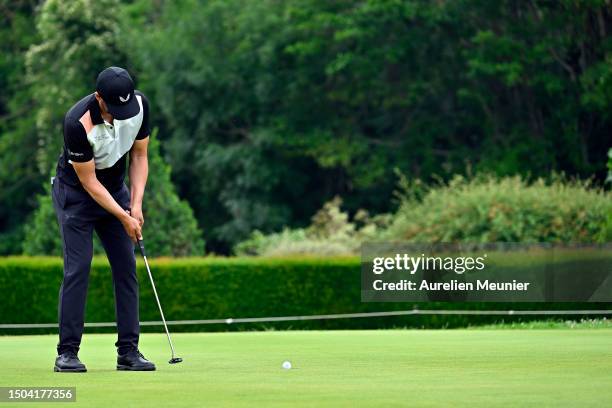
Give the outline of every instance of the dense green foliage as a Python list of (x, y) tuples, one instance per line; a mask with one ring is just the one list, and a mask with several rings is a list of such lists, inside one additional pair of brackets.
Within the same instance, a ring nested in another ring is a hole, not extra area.
[(401, 205), (385, 235), (389, 239), (419, 242), (518, 242), (589, 243), (599, 241), (608, 215), (612, 212), (612, 194), (591, 188), (587, 182), (550, 181), (538, 180), (533, 183), (527, 183), (519, 177), (506, 178), (480, 177), (469, 180), (458, 176), (448, 183), (419, 192), (421, 199), (412, 194), (405, 195)]
[(143, 228), (143, 235), (146, 239), (148, 251), (156, 256), (182, 256), (197, 255), (202, 256), (204, 252), (204, 242), (191, 208), (188, 203), (178, 197), (175, 189), (170, 179), (171, 170), (169, 165), (164, 162), (160, 154), (159, 143), (156, 136), (157, 132), (154, 132), (149, 144), (149, 177), (145, 193), (147, 198), (143, 203), (143, 210), (145, 221)]
[(112, 65), (125, 65), (127, 57), (118, 47), (120, 28), (114, 13), (120, 4), (118, 0), (79, 0), (66, 2), (61, 0), (47, 0), (41, 8), (36, 26), (42, 42), (30, 47), (27, 54), (27, 83), (33, 87), (35, 100), (34, 121), (37, 137), (36, 150), (33, 154), (31, 165), (37, 166), (41, 174), (47, 175), (49, 171), (55, 164), (63, 142), (62, 134), (64, 113), (77, 101), (91, 92), (100, 68)]
[(418, 180), (411, 182), (404, 178), (400, 181), (399, 208), (395, 214), (379, 216), (372, 220), (358, 212), (354, 220), (349, 220), (348, 214), (339, 208), (340, 202), (336, 200), (325, 205), (313, 219), (312, 225), (307, 228), (286, 229), (279, 233), (265, 234), (257, 231), (247, 240), (237, 245), (236, 249), (239, 254), (273, 256), (299, 254), (358, 254), (361, 243), (370, 240), (407, 241), (423, 243), (475, 242), (479, 243), (502, 242), (535, 243), (539, 242), (576, 243), (608, 242), (610, 238), (610, 216), (612, 212), (612, 194), (595, 188), (587, 182), (569, 181), (557, 178), (549, 182), (540, 179), (530, 184), (518, 176), (501, 178), (490, 176), (467, 178), (457, 176), (448, 183), (428, 186)]
[[(42, 194), (38, 196), (38, 206), (31, 218), (25, 226), (24, 230), (25, 234), (25, 238), (23, 242), (23, 253), (27, 255), (51, 255), (62, 256), (62, 240), (56, 214), (53, 207), (51, 196), (51, 185), (46, 190), (46, 194)], [(98, 239), (94, 239), (94, 253), (102, 253), (103, 249)]]
[[(36, 148), (29, 165), (36, 166), (40, 174), (48, 174), (49, 169), (53, 168), (62, 144), (62, 122), (64, 113), (78, 99), (91, 92), (99, 68), (111, 65), (125, 65), (126, 57), (119, 49), (120, 27), (114, 15), (120, 3), (114, 0), (63, 2), (51, 0), (46, 2), (40, 12), (37, 27), (43, 41), (29, 49), (27, 56), (28, 84), (36, 87), (35, 124), (38, 144), (29, 148)], [(149, 247), (155, 254), (179, 256), (203, 254), (203, 241), (190, 207), (178, 198), (170, 180), (170, 169), (160, 156), (158, 141), (154, 140), (150, 145), (150, 169), (147, 199), (143, 205), (147, 226), (144, 232)], [(38, 197), (38, 207), (25, 227), (24, 254), (61, 254), (62, 247), (48, 187), (44, 194)], [(101, 245), (96, 242), (96, 252), (102, 252)], [(45, 188), (50, 184), (44, 179)]]
[(500, 175), (547, 176), (552, 170), (604, 182), (607, 151), (612, 143), (612, 8), (607, 0), (514, 1), (464, 0), (451, 1), (321, 0), (181, 0), (173, 2), (93, 0), (33, 2), (0, 0), (0, 158), (0, 254), (20, 251), (25, 220), (30, 217), (61, 145), (60, 119), (66, 108), (92, 89), (95, 76), (105, 65), (127, 65), (151, 100), (153, 125), (159, 126), (163, 157), (169, 161), (179, 196), (188, 201), (211, 250), (225, 253), (256, 230), (266, 233), (305, 226), (316, 210), (335, 196), (341, 196), (350, 215), (362, 208), (374, 214), (393, 211), (394, 169), (428, 183), (440, 176), (446, 181), (467, 169)]
[[(443, 303), (429, 302), (425, 305), (400, 303), (361, 303), (361, 272), (359, 259), (354, 257), (318, 259), (303, 257), (299, 258), (213, 258), (153, 259), (150, 262), (166, 317), (171, 320), (214, 319), (253, 317), (286, 316), (402, 310), (418, 307), (425, 309), (502, 309), (609, 309), (612, 304), (554, 303)], [(0, 286), (5, 294), (0, 305), (1, 323), (51, 323), (57, 321), (57, 295), (62, 277), (62, 263), (60, 258), (17, 257), (13, 258), (0, 258)], [(457, 327), (501, 321), (525, 321), (537, 319), (539, 316), (515, 316), (414, 315), (359, 319), (345, 319), (234, 325), (220, 324), (216, 325), (176, 327), (175, 330), (229, 330), (273, 327), (278, 328), (312, 328), (329, 329), (403, 327)], [(94, 260), (90, 274), (86, 318), (90, 322), (113, 321), (115, 317), (111, 274), (107, 262), (99, 258)], [(141, 300), (140, 321), (159, 320), (159, 312), (142, 262), (138, 261)], [(579, 258), (584, 260), (584, 253), (571, 253), (564, 257), (556, 257), (555, 262), (566, 263), (571, 268)], [(520, 255), (513, 258), (509, 256), (504, 261), (510, 266), (525, 258)], [(528, 259), (529, 264), (551, 260), (545, 257)]]
[(34, 26), (34, 13), (38, 0), (0, 0), (0, 253), (20, 253), (23, 239), (23, 221), (36, 206), (35, 192), (39, 190), (42, 182), (42, 176), (35, 165), (31, 165), (35, 153), (36, 135), (34, 128), (34, 119), (31, 111), (34, 105), (33, 98), (24, 78), (26, 50), (39, 39)]
[(302, 255), (306, 254), (324, 256), (358, 254), (361, 243), (367, 240), (377, 239), (382, 232), (389, 217), (379, 216), (371, 219), (365, 211), (358, 211), (353, 220), (349, 220), (349, 215), (340, 208), (342, 202), (337, 196), (314, 215), (311, 225), (307, 228), (285, 229), (280, 233), (264, 234), (258, 230), (254, 231), (248, 239), (236, 245), (235, 252), (239, 255), (275, 256)]
[(168, 152), (180, 193), (186, 196), (213, 242), (234, 242), (254, 228), (266, 232), (287, 225), (303, 225), (309, 214), (334, 195), (342, 196), (350, 213), (361, 207), (376, 213), (391, 210), (390, 199), (395, 183), (392, 169), (429, 181), (434, 173), (447, 178), (464, 171), (466, 162), (475, 169), (505, 175), (545, 175), (556, 169), (575, 175), (604, 177), (605, 153), (611, 142), (612, 66), (610, 62), (612, 10), (605, 1), (526, 2), (469, 0), (441, 2), (421, 1), (297, 1), (186, 0), (168, 3), (143, 32), (135, 29), (137, 64), (147, 76), (146, 85), (156, 100), (165, 101), (160, 111), (166, 133)]
[[(62, 132), (63, 115), (69, 107), (92, 90), (100, 66), (125, 63), (126, 59), (116, 46), (119, 35), (119, 26), (114, 15), (119, 2), (115, 0), (81, 0), (68, 2), (49, 0), (34, 10), (37, 1), (28, 9), (29, 13), (37, 12), (36, 17), (29, 15), (28, 26), (21, 31), (12, 31), (14, 37), (35, 33), (37, 42), (31, 43), (18, 67), (19, 71), (12, 77), (13, 98), (8, 112), (15, 118), (1, 127), (2, 133), (0, 140), (0, 189), (2, 196), (0, 219), (3, 234), (0, 238), (1, 246), (11, 253), (21, 253), (22, 241), (26, 222), (35, 209), (46, 203), (47, 207), (39, 210), (44, 213), (50, 213), (50, 202), (36, 197), (48, 190), (50, 170), (54, 175), (54, 166), (63, 143)], [(49, 237), (57, 228), (45, 232), (44, 240), (48, 238), (59, 242), (59, 237)], [(7, 3), (5, 15), (10, 16), (11, 6)]]

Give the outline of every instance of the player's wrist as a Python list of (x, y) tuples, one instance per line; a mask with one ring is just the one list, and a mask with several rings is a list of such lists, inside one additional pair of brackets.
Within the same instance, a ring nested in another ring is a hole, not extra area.
[(121, 211), (117, 216), (121, 223), (125, 224), (131, 217), (131, 216), (128, 212), (124, 211)]

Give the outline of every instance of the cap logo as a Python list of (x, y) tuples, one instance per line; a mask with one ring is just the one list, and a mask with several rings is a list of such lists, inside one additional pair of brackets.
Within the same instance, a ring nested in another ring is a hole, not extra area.
[(129, 94), (127, 94), (125, 98), (121, 96), (119, 96), (119, 100), (124, 103), (128, 101), (129, 100), (131, 95)]

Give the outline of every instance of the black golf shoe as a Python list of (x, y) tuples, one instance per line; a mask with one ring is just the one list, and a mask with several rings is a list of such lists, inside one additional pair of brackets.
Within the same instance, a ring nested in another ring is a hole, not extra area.
[(87, 370), (85, 366), (79, 359), (76, 353), (69, 351), (61, 354), (56, 358), (54, 369), (55, 372), (86, 372)]
[(122, 355), (117, 356), (117, 370), (136, 371), (154, 371), (156, 368), (154, 364), (146, 359), (138, 350), (132, 350)]

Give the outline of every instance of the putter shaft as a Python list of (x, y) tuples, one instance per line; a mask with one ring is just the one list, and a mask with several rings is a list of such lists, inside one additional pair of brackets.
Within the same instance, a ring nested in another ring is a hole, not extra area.
[(138, 240), (138, 245), (145, 264), (146, 268), (152, 287), (154, 294), (165, 330), (169, 344), (171, 349), (172, 357), (170, 363), (180, 362), (182, 359), (176, 357), (175, 352), (171, 338), (162, 308), (153, 278), (148, 262), (144, 248), (144, 244), (142, 240)]
[(148, 264), (147, 257), (143, 255), (143, 257), (149, 277), (160, 313), (161, 317), (167, 336), (168, 341), (170, 346), (173, 360), (175, 357), (175, 351), (173, 345), (167, 325), (156, 289), (150, 268)]

